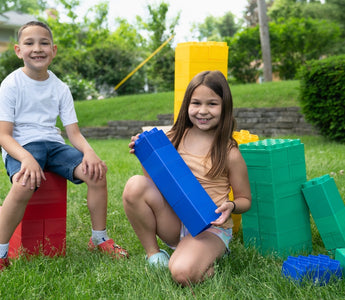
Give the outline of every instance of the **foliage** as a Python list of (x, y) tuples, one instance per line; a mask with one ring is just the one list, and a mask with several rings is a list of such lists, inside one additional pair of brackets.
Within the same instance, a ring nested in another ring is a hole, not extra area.
[(14, 48), (14, 43), (11, 43), (8, 49), (0, 55), (0, 82), (9, 74), (13, 71), (23, 66), (23, 61), (17, 57), (13, 48)]
[[(307, 60), (316, 59), (326, 55), (332, 55), (337, 53), (338, 47), (342, 41), (338, 24), (330, 21), (322, 20), (289, 18), (289, 19), (281, 19), (280, 23), (270, 22), (269, 26), (272, 62), (274, 72), (278, 72), (281, 79), (289, 80), (295, 78), (297, 71)], [(229, 48), (229, 63), (230, 73), (234, 76), (236, 80), (243, 83), (248, 82), (255, 82), (260, 73), (261, 57), (261, 52), (259, 32), (259, 27), (248, 28), (236, 34), (233, 38), (228, 40)]]
[(223, 16), (219, 18), (218, 17), (214, 17), (210, 15), (206, 17), (203, 23), (193, 24), (192, 29), (194, 32), (194, 36), (200, 41), (206, 40), (211, 41), (222, 41), (226, 37), (231, 37), (240, 29), (240, 25), (236, 23), (235, 19), (235, 15), (229, 11)]
[(340, 30), (338, 24), (325, 20), (305, 19), (289, 18), (278, 23), (270, 22), (270, 33), (272, 60), (275, 67), (275, 70), (279, 72), (280, 78), (285, 79), (294, 79), (296, 75), (297, 71), (300, 66), (304, 65), (307, 60), (317, 59), (325, 55), (333, 55), (338, 43), (342, 42), (340, 38)]
[[(146, 70), (148, 82), (148, 87), (149, 91), (164, 91), (173, 90), (174, 86), (174, 62), (175, 54), (170, 42), (159, 51), (146, 65)], [(137, 18), (141, 21), (141, 26), (151, 34), (148, 44), (148, 55), (152, 53), (174, 34), (175, 34), (175, 28), (179, 20), (179, 14), (173, 18), (170, 24), (167, 23), (167, 15), (169, 4), (163, 1), (157, 5), (152, 5), (148, 4), (147, 8), (150, 16), (145, 23), (141, 18)]]
[(37, 12), (43, 10), (47, 5), (47, 1), (45, 0), (2, 0), (0, 3), (0, 13), (2, 13), (8, 11), (16, 11), (24, 13), (28, 13), (28, 14)]
[(259, 27), (253, 27), (251, 28), (247, 28), (239, 32), (232, 38), (228, 40), (229, 50), (229, 70), (231, 76), (235, 77), (236, 81), (242, 83), (246, 83), (255, 82), (259, 74), (259, 68), (261, 64), (261, 52), (259, 31)]
[(95, 87), (95, 83), (92, 81), (88, 81), (77, 74), (66, 74), (62, 79), (69, 87), (71, 91), (72, 95), (75, 100), (83, 100), (87, 99), (88, 100), (95, 99), (99, 97), (99, 95)]
[(345, 125), (344, 121), (345, 117), (345, 55), (327, 58), (327, 59), (315, 61), (317, 60), (307, 62), (306, 66), (300, 70), (301, 84), (301, 94), (300, 99), (303, 112), (307, 120), (316, 126), (324, 136), (337, 141), (345, 142)]

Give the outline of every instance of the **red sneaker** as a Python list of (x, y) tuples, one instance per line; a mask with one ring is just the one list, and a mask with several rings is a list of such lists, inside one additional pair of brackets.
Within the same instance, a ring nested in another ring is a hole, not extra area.
[(10, 263), (8, 258), (0, 258), (0, 271), (4, 270), (6, 268), (10, 265)]
[(102, 252), (110, 255), (114, 258), (118, 259), (123, 258), (128, 258), (129, 256), (127, 251), (118, 245), (114, 243), (115, 242), (111, 239), (108, 240), (102, 243), (97, 246), (93, 243), (91, 237), (88, 245), (89, 250), (93, 251), (93, 250), (97, 249)]

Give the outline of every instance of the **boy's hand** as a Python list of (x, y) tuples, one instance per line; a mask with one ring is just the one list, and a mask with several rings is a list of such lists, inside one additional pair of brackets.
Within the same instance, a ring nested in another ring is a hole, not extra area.
[(96, 181), (98, 180), (102, 180), (104, 177), (107, 171), (107, 167), (104, 161), (101, 160), (96, 154), (93, 150), (90, 150), (86, 152), (85, 151), (84, 156), (82, 162), (82, 170), (84, 174), (84, 175), (88, 175), (91, 179)]
[(138, 134), (136, 135), (131, 137), (131, 141), (128, 146), (129, 146), (130, 150), (129, 152), (133, 154), (135, 152), (134, 145), (135, 147), (135, 142), (139, 137), (140, 134)]
[(17, 174), (16, 179), (15, 177), (16, 182), (22, 181), (22, 186), (26, 186), (29, 180), (30, 188), (31, 190), (35, 190), (36, 188), (40, 187), (42, 179), (46, 180), (44, 173), (37, 161), (30, 155), (30, 156), (25, 157), (21, 162), (21, 169)]

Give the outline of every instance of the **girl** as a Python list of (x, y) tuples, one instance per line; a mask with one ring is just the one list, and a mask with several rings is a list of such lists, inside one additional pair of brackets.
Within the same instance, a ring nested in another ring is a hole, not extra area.
[[(144, 176), (136, 175), (129, 179), (124, 189), (123, 196), (124, 209), (131, 224), (146, 252), (146, 258), (151, 265), (161, 265), (168, 266), (174, 280), (183, 286), (199, 282), (214, 274), (214, 262), (229, 250), (229, 243), (232, 237), (232, 226), (231, 213), (241, 214), (249, 210), (251, 205), (251, 195), (247, 169), (236, 142), (232, 137), (235, 121), (233, 117), (233, 106), (231, 93), (226, 79), (220, 71), (206, 71), (196, 75), (188, 85), (177, 120), (167, 135), (188, 166), (217, 206), (216, 213), (221, 213), (220, 217), (212, 222), (212, 226), (196, 236), (192, 237), (144, 170)], [(158, 246), (156, 235), (175, 250), (170, 258), (168, 254)], [(134, 145), (138, 135), (131, 138), (130, 146), (130, 153), (134, 153)], [(234, 201), (229, 201), (228, 196), (231, 188), (233, 189)]]

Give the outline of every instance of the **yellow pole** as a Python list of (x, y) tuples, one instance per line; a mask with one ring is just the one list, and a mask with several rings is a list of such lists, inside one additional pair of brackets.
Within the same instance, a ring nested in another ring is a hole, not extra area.
[(170, 42), (170, 40), (175, 36), (173, 35), (168, 39), (160, 46), (147, 58), (141, 63), (132, 71), (118, 84), (114, 87), (114, 90), (116, 90), (129, 78), (138, 70), (148, 61), (163, 48), (166, 44)]

